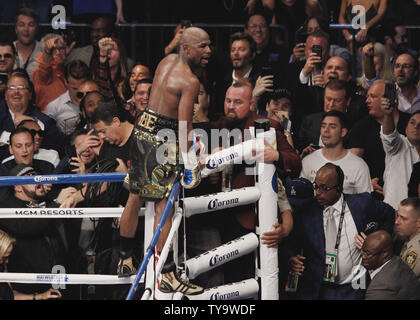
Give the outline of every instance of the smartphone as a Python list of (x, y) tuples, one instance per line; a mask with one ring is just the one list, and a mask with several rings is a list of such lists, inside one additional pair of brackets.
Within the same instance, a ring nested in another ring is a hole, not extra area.
[(295, 44), (301, 43), (305, 43), (308, 35), (305, 31), (302, 25), (300, 28), (296, 30), (295, 35)]
[(0, 73), (0, 84), (7, 84), (8, 78), (8, 73)]
[(312, 48), (312, 52), (316, 53), (322, 60), (322, 47), (319, 45), (313, 45)]
[(273, 68), (270, 66), (264, 66), (260, 69), (262, 70), (261, 72), (261, 76), (263, 77), (269, 75), (274, 75)]
[(184, 29), (188, 28), (192, 26), (192, 24), (190, 20), (182, 20), (181, 23), (181, 28)]
[(263, 77), (269, 75), (273, 75), (273, 87), (274, 89), (279, 88), (279, 82), (274, 70), (271, 66), (265, 66), (261, 67), (261, 77)]
[(390, 107), (394, 108), (397, 104), (397, 97), (396, 88), (395, 84), (391, 83), (387, 83), (385, 87), (384, 97), (388, 99), (389, 99), (390, 105)]

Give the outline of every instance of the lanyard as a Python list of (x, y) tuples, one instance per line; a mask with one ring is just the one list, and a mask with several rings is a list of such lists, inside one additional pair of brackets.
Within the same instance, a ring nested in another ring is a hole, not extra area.
[(343, 197), (342, 209), (340, 217), (339, 226), (337, 234), (336, 242), (335, 246), (335, 250), (338, 251), (338, 249), (340, 241), (342, 228), (344, 217), (345, 212), (345, 207), (346, 203)]

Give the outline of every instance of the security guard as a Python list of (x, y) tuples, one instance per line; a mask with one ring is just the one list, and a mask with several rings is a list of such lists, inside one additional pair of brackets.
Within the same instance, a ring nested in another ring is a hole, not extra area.
[(397, 213), (397, 217), (395, 221), (395, 231), (398, 236), (406, 239), (401, 251), (400, 256), (405, 263), (413, 270), (419, 280), (420, 280), (420, 212), (420, 198), (408, 198), (401, 201)]
[(400, 256), (405, 263), (413, 270), (417, 277), (420, 282), (420, 233), (418, 233), (410, 240), (406, 241), (402, 249)]

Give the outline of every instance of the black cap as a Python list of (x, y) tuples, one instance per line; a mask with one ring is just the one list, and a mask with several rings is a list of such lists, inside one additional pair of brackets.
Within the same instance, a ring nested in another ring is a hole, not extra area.
[(272, 100), (278, 100), (282, 98), (286, 98), (293, 102), (292, 97), (292, 95), (290, 91), (286, 89), (282, 88), (283, 89), (277, 89), (272, 92), (269, 96), (269, 101)]
[(12, 176), (23, 176), (31, 172), (32, 172), (36, 173), (35, 169), (32, 167), (28, 165), (24, 164), (18, 164), (9, 171), (9, 175)]
[(269, 131), (270, 129), (270, 123), (268, 119), (264, 119), (264, 118), (262, 119), (256, 119), (254, 122), (255, 130), (263, 129), (265, 133), (265, 131)]

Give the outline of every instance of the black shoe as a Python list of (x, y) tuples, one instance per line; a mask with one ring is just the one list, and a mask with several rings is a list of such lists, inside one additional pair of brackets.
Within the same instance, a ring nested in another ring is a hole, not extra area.
[(124, 259), (120, 257), (118, 265), (117, 273), (119, 278), (125, 277), (129, 277), (133, 275), (137, 274), (137, 269), (134, 267), (132, 258), (131, 256), (125, 259)]
[(164, 293), (182, 292), (185, 295), (196, 295), (200, 294), (204, 292), (204, 288), (193, 284), (181, 278), (175, 270), (170, 272), (162, 274), (162, 279), (160, 283), (160, 290)]

